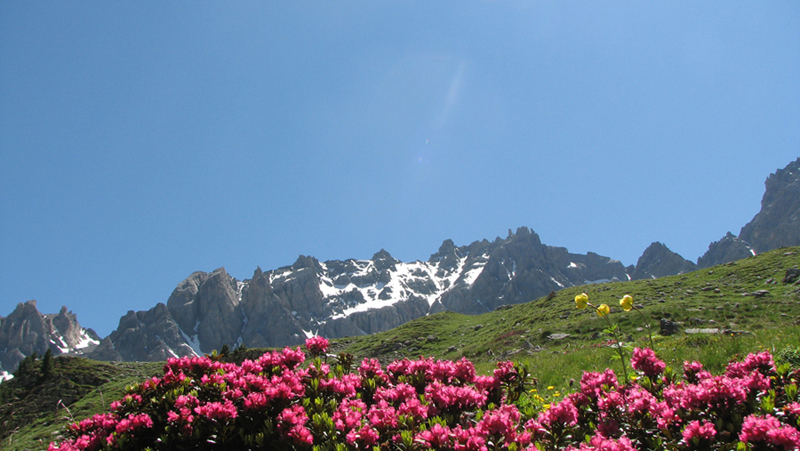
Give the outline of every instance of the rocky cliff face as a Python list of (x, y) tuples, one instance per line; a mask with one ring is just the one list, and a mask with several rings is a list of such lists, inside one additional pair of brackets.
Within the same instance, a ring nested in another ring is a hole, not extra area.
[(224, 268), (220, 268), (209, 274), (197, 271), (177, 286), (166, 304), (168, 310), (184, 334), (197, 339), (203, 352), (210, 352), (225, 345), (235, 343), (241, 335), (244, 319), (239, 305), (241, 296), (239, 283), (226, 272)]
[(462, 313), (475, 314), (491, 311), (502, 305), (526, 302), (565, 287), (614, 280), (629, 280), (625, 267), (618, 261), (592, 253), (585, 255), (571, 254), (564, 248), (543, 245), (537, 234), (525, 228), (519, 228), (516, 234), (511, 234), (504, 240), (476, 242), (466, 247), (450, 249), (448, 255), (435, 254), (431, 259), (455, 260), (454, 256), (463, 255), (463, 271), (453, 282), (453, 286), (441, 295), (439, 301), (445, 309)]
[(97, 360), (118, 361), (160, 361), (172, 357), (180, 357), (201, 354), (191, 347), (192, 341), (181, 334), (181, 330), (164, 303), (159, 303), (149, 311), (130, 311), (120, 319), (118, 328), (102, 341), (88, 356)]
[(663, 276), (687, 273), (696, 270), (697, 266), (690, 261), (685, 259), (678, 254), (668, 249), (667, 246), (659, 242), (654, 242), (647, 248), (639, 259), (631, 275), (632, 280), (663, 277)]
[(800, 245), (800, 157), (784, 168), (769, 176), (765, 182), (766, 190), (761, 202), (761, 211), (746, 225), (740, 231), (739, 238), (749, 244), (755, 252), (760, 253), (784, 246), (795, 246)]
[(755, 254), (755, 251), (750, 247), (748, 243), (728, 232), (725, 237), (710, 244), (706, 253), (698, 259), (697, 264), (698, 268), (705, 268), (749, 257)]
[(41, 356), (49, 349), (54, 355), (67, 354), (82, 354), (97, 345), (101, 341), (93, 330), (82, 328), (78, 323), (75, 315), (64, 306), (58, 314), (43, 314), (38, 311), (35, 300), (31, 300), (24, 303), (19, 303), (14, 311), (6, 318), (0, 318), (0, 372), (13, 372), (21, 360), (35, 352)]

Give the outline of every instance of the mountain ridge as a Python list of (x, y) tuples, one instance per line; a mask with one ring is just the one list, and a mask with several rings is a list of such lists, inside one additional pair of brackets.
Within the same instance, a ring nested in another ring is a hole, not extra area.
[[(767, 177), (761, 211), (735, 236), (730, 232), (709, 246), (709, 250), (694, 263), (673, 252), (661, 242), (653, 242), (634, 265), (624, 267), (619, 261), (591, 252), (575, 254), (562, 247), (544, 245), (537, 234), (525, 226), (491, 242), (486, 239), (459, 246), (448, 238), (427, 260), (403, 263), (381, 248), (370, 260), (330, 260), (322, 262), (311, 256), (300, 255), (292, 265), (264, 271), (258, 266), (250, 279), (239, 280), (229, 275), (223, 266), (211, 272), (196, 271), (178, 284), (167, 300), (146, 311), (129, 311), (110, 335), (100, 340), (92, 330), (80, 328), (74, 315), (64, 307), (58, 315), (43, 315), (36, 310), (35, 300), (21, 305), (7, 318), (0, 318), (0, 375), (11, 370), (31, 352), (43, 353), (48, 347), (56, 354), (78, 354), (101, 360), (129, 361), (134, 360), (158, 361), (169, 357), (202, 354), (224, 346), (273, 347), (298, 344), (308, 336), (318, 334), (331, 338), (372, 334), (390, 329), (412, 319), (447, 310), (459, 313), (476, 314), (495, 310), (500, 306), (525, 302), (568, 287), (590, 283), (651, 278), (680, 274), (754, 255), (757, 249), (800, 244), (800, 158)], [(65, 342), (61, 330), (83, 331), (83, 345)], [(18, 332), (35, 323), (37, 332), (24, 337)], [(757, 246), (752, 247), (742, 236), (756, 240)]]

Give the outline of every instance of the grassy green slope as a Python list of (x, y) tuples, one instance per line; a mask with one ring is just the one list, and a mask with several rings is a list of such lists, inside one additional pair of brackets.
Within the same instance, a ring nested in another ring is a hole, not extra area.
[[(800, 266), (800, 248), (784, 248), (736, 262), (684, 275), (630, 282), (616, 282), (563, 289), (551, 298), (542, 298), (477, 316), (445, 312), (418, 319), (391, 330), (373, 335), (337, 339), (332, 345), (332, 352), (350, 352), (358, 360), (366, 357), (379, 358), (384, 364), (396, 359), (426, 356), (448, 359), (468, 358), (475, 362), (479, 370), (488, 371), (499, 360), (513, 360), (526, 363), (542, 387), (553, 386), (555, 390), (568, 390), (570, 379), (579, 379), (583, 370), (599, 370), (610, 366), (620, 373), (619, 361), (614, 361), (615, 350), (603, 344), (610, 336), (602, 332), (608, 324), (591, 309), (577, 310), (574, 301), (576, 294), (586, 292), (594, 305), (605, 303), (611, 306), (610, 320), (619, 326), (626, 340), (636, 347), (649, 344), (646, 323), (651, 323), (657, 353), (677, 369), (683, 360), (701, 360), (711, 372), (721, 370), (730, 359), (764, 348), (800, 364), (800, 285), (782, 283), (787, 268)], [(6, 431), (0, 449), (43, 449), (72, 418), (79, 420), (98, 412), (107, 411), (110, 401), (119, 397), (125, 386), (159, 373), (162, 363), (129, 363), (111, 364), (71, 358), (56, 360), (60, 382), (51, 381), (31, 388), (20, 388), (22, 381), (16, 379), (0, 385), (0, 422)], [(657, 334), (661, 317), (681, 323), (682, 332), (667, 338)], [(634, 312), (623, 312), (618, 301), (625, 294), (632, 295), (647, 321)], [(744, 334), (685, 334), (685, 328), (711, 328), (748, 332)], [(39, 406), (23, 418), (19, 413), (23, 405)], [(73, 402), (62, 401), (69, 411), (56, 401), (71, 393)], [(745, 295), (766, 289), (770, 293), (760, 297)], [(80, 374), (98, 376), (91, 383)], [(247, 355), (258, 355), (259, 350), (248, 350)], [(565, 338), (552, 339), (558, 334), (568, 334)]]
[[(781, 283), (787, 269), (800, 265), (800, 248), (785, 248), (735, 262), (683, 275), (646, 280), (588, 285), (560, 290), (552, 299), (542, 298), (478, 316), (469, 316), (446, 312), (419, 319), (383, 333), (339, 340), (335, 349), (361, 356), (375, 357), (385, 362), (404, 357), (433, 356), (450, 359), (468, 357), (481, 368), (489, 368), (495, 360), (508, 359), (530, 363), (534, 373), (544, 384), (562, 384), (570, 378), (579, 378), (582, 369), (601, 369), (610, 366), (615, 352), (601, 343), (612, 337), (602, 332), (608, 324), (591, 309), (577, 310), (574, 301), (576, 295), (586, 291), (594, 305), (605, 303), (611, 306), (610, 319), (636, 347), (648, 345), (645, 319), (633, 312), (623, 312), (618, 301), (625, 294), (631, 294), (652, 328), (657, 350), (664, 358), (680, 363), (685, 359), (702, 359), (713, 368), (720, 368), (735, 354), (762, 348), (780, 350), (799, 346), (797, 321), (800, 317), (799, 286)], [(661, 317), (681, 323), (682, 332), (672, 337), (657, 336)], [(735, 336), (682, 333), (687, 328), (712, 328), (751, 332)], [(765, 289), (770, 293), (760, 297), (745, 295)], [(565, 338), (553, 340), (554, 334), (570, 334)]]
[(76, 357), (59, 357), (54, 359), (55, 368), (51, 377), (42, 380), (40, 368), (41, 361), (37, 361), (35, 368), (25, 374), (19, 374), (12, 380), (0, 384), (0, 450), (45, 450), (50, 442), (61, 438), (60, 433), (65, 426), (100, 412), (108, 411), (110, 402), (121, 397), (126, 387), (142, 381), (151, 376), (159, 374), (164, 363), (119, 363), (99, 362)]

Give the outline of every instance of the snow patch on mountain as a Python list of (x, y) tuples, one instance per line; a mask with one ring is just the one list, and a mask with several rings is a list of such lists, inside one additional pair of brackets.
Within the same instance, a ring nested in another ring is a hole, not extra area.
[(186, 343), (192, 350), (196, 356), (200, 356), (204, 355), (200, 348), (200, 343), (198, 338), (198, 334), (195, 332), (200, 324), (200, 320), (197, 320), (195, 326), (193, 335), (189, 335), (185, 332), (179, 327), (177, 327), (183, 339)]

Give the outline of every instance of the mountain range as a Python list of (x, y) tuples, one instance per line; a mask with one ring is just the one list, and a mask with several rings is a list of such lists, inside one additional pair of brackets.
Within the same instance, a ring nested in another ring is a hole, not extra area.
[(659, 242), (652, 243), (634, 265), (626, 267), (616, 260), (593, 253), (575, 254), (564, 248), (544, 245), (537, 234), (524, 226), (490, 242), (486, 239), (460, 246), (448, 239), (425, 261), (401, 262), (382, 249), (369, 260), (332, 260), (321, 262), (310, 256), (300, 256), (292, 265), (266, 271), (256, 268), (251, 278), (239, 281), (220, 268), (210, 272), (197, 271), (179, 283), (167, 300), (146, 311), (129, 311), (110, 335), (101, 339), (94, 331), (80, 326), (74, 314), (64, 306), (58, 314), (41, 314), (32, 300), (21, 304), (7, 317), (0, 317), (0, 375), (13, 371), (26, 356), (45, 353), (81, 355), (98, 360), (125, 361), (159, 361), (174, 356), (200, 355), (225, 346), (277, 347), (302, 343), (307, 336), (320, 335), (330, 338), (370, 334), (390, 329), (416, 318), (445, 310), (469, 314), (479, 314), (542, 297), (566, 287), (620, 280), (635, 280), (680, 274), (740, 259), (783, 246), (800, 245), (800, 158), (768, 177), (760, 211), (736, 236), (730, 232), (709, 246), (708, 251), (695, 262), (688, 261)]

